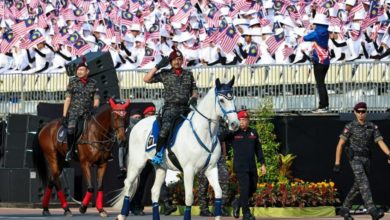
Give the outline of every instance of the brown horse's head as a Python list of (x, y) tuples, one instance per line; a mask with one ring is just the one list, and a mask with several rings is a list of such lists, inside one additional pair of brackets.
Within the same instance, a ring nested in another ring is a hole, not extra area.
[(110, 98), (109, 103), (112, 109), (112, 126), (115, 131), (115, 135), (119, 145), (121, 142), (126, 140), (125, 130), (126, 110), (126, 109), (130, 103), (130, 100), (126, 100), (126, 102), (121, 102), (117, 103), (114, 99)]

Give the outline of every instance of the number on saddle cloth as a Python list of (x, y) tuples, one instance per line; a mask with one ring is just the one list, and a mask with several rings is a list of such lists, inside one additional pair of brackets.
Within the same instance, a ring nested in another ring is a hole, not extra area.
[[(155, 121), (153, 123), (152, 129), (149, 135), (147, 143), (146, 150), (147, 152), (153, 150), (156, 146), (156, 145), (159, 135), (161, 127), (161, 117), (157, 117)], [(178, 132), (185, 120), (182, 116), (178, 116), (174, 121), (169, 131), (168, 139), (166, 148), (167, 147), (171, 147), (174, 145), (176, 138)]]

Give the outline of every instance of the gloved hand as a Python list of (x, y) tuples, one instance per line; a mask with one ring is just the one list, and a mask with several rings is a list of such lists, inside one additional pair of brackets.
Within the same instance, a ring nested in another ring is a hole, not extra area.
[(60, 121), (61, 124), (65, 127), (67, 127), (68, 124), (67, 117), (63, 116)]
[(191, 97), (189, 101), (189, 105), (192, 106), (197, 106), (197, 97)]
[(333, 170), (333, 172), (338, 173), (342, 172), (341, 171), (341, 168), (339, 164), (335, 164)]
[(169, 57), (165, 56), (163, 56), (159, 63), (155, 66), (157, 69), (158, 70), (165, 67), (169, 65)]

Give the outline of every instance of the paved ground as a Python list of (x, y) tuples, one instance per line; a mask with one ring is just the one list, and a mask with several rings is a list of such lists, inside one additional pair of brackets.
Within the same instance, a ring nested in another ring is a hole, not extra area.
[[(21, 219), (26, 220), (55, 219), (65, 219), (62, 214), (63, 214), (63, 209), (51, 209), (52, 216), (48, 217), (41, 217), (41, 209), (19, 208), (0, 208), (0, 220), (5, 219)], [(79, 213), (77, 208), (72, 208), (71, 210), (74, 214), (71, 220), (97, 219), (101, 220), (102, 218), (99, 217), (97, 212), (95, 208), (88, 209), (87, 214), (83, 215)], [(126, 219), (133, 220), (148, 220), (152, 219), (150, 208), (146, 209), (147, 215), (142, 217), (138, 216), (130, 216)], [(106, 209), (109, 213), (109, 217), (106, 219), (114, 219), (118, 213), (118, 211), (111, 208)], [(178, 220), (184, 218), (181, 216), (165, 216), (161, 215), (161, 220)], [(355, 220), (368, 220), (372, 218), (367, 215), (354, 215)], [(331, 220), (342, 219), (337, 217), (332, 218), (301, 218), (307, 220), (312, 219)], [(192, 217), (193, 220), (199, 220), (214, 219), (210, 218), (195, 216)], [(390, 220), (390, 213), (387, 213), (383, 220)], [(235, 219), (232, 217), (224, 217), (221, 219), (231, 220)], [(256, 218), (259, 219), (271, 219), (269, 218)], [(299, 220), (299, 218), (294, 218), (294, 220)]]

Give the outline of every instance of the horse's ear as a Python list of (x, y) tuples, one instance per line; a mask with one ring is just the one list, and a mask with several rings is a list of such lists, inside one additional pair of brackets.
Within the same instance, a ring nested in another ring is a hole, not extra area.
[(233, 87), (235, 79), (235, 78), (234, 74), (232, 78), (228, 83), (228, 86), (231, 87)]
[(218, 77), (215, 82), (217, 90), (218, 89), (220, 89), (221, 85), (221, 83)]

